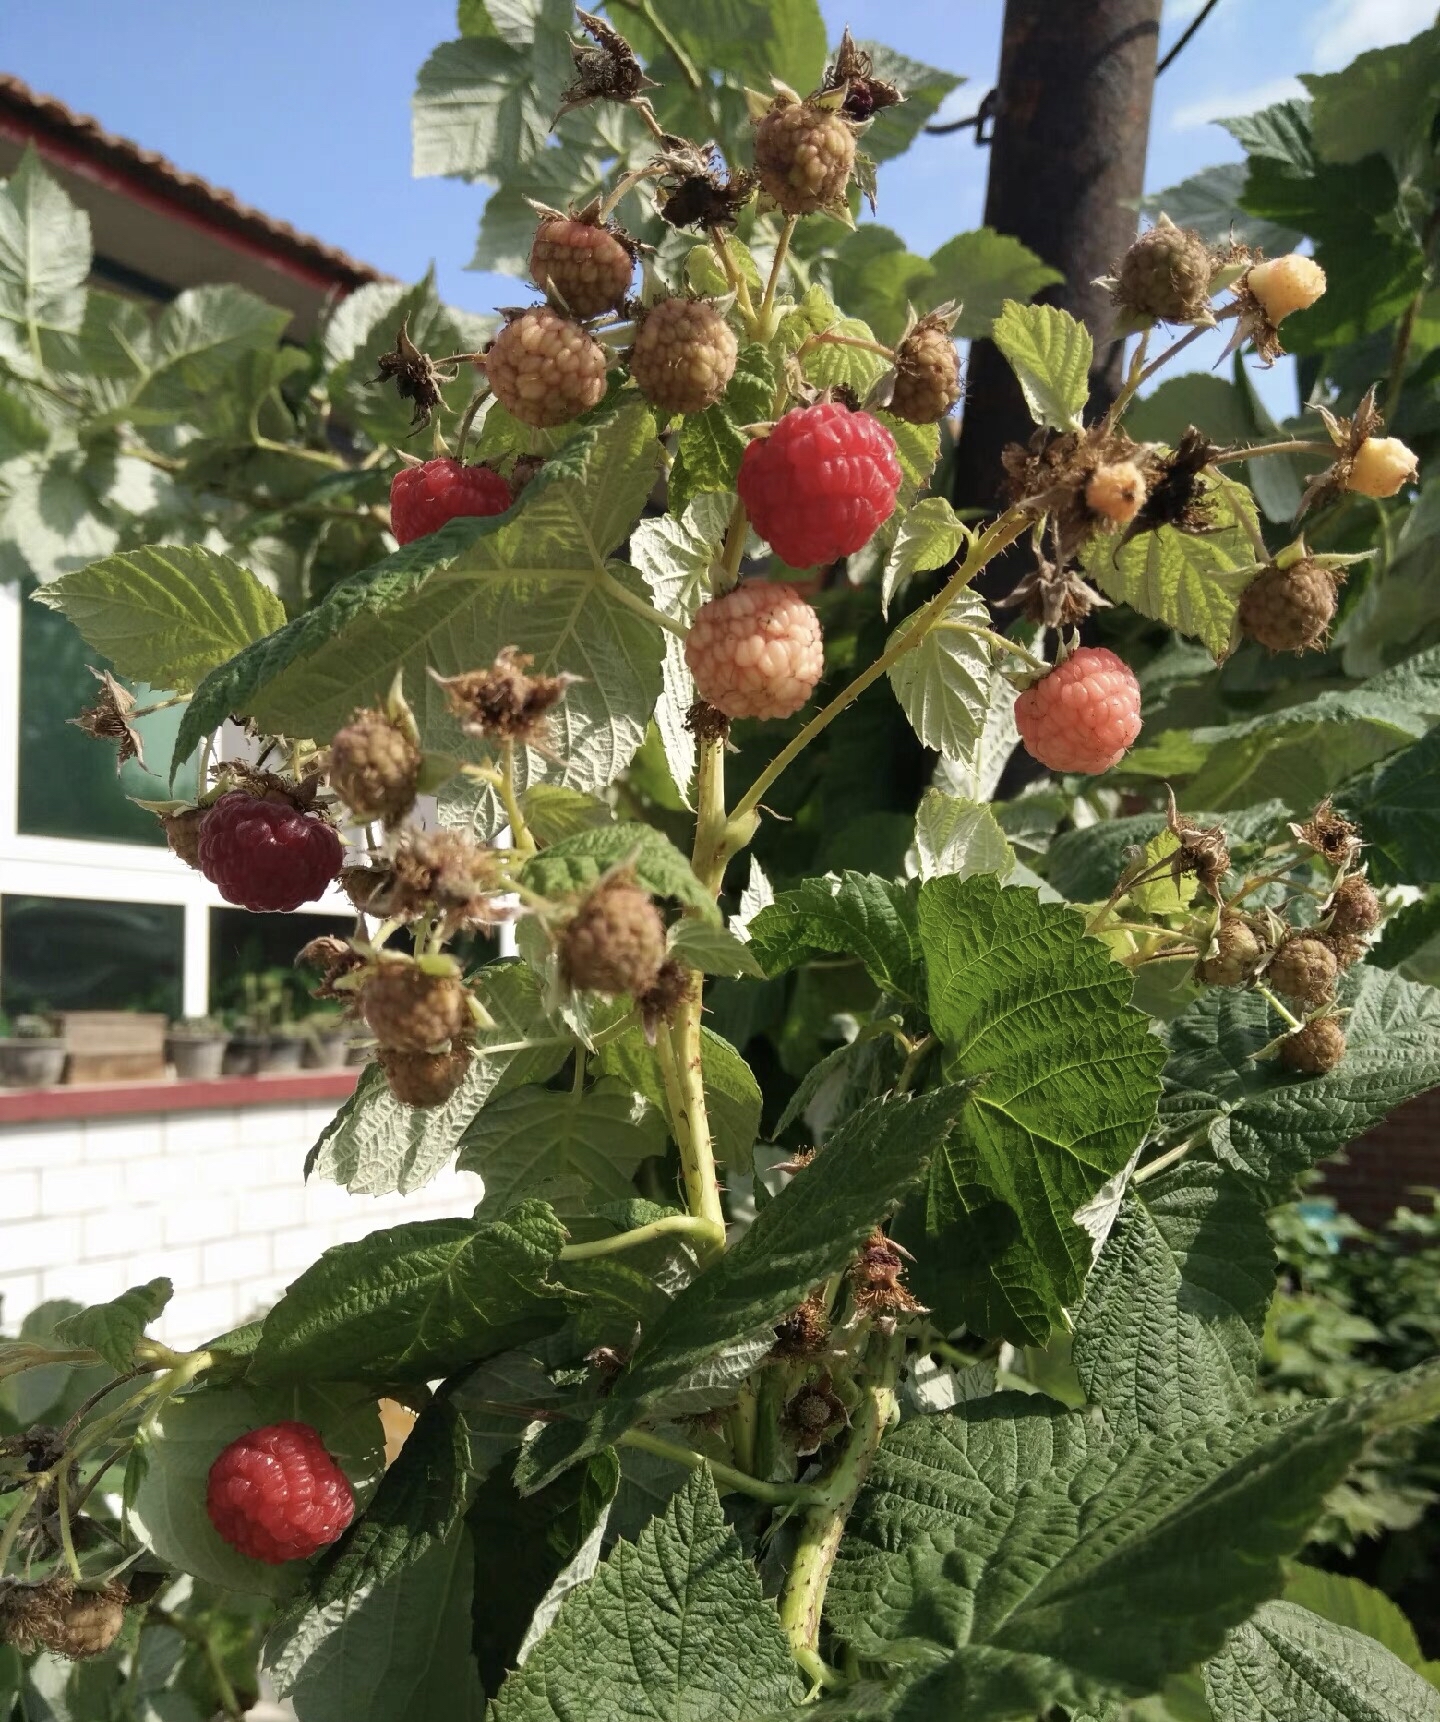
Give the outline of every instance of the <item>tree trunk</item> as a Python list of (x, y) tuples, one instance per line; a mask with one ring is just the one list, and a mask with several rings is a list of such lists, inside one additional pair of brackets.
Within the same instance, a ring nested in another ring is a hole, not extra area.
[[(1095, 340), (1096, 358), (1091, 380), (1097, 401), (1108, 404), (1120, 386), (1124, 344), (1111, 338), (1113, 316), (1107, 291), (1092, 284), (1108, 272), (1136, 235), (1136, 202), (1142, 194), (1162, 0), (1007, 0), (985, 217), (987, 225), (1021, 240), (1066, 278), (1039, 297), (1085, 320)], [(1003, 446), (1027, 439), (1033, 428), (1014, 377), (995, 346), (984, 340), (971, 347), (964, 418), (957, 456), (955, 498), (958, 505), (992, 509), (1000, 496)], [(1014, 584), (1015, 563), (1010, 566), (984, 585), (990, 597)]]

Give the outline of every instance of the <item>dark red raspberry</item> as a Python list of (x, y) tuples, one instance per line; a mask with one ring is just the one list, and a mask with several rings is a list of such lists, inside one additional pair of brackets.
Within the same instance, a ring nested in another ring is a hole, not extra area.
[(288, 911), (322, 896), (339, 871), (344, 851), (336, 830), (322, 818), (300, 811), (282, 799), (270, 800), (238, 790), (223, 794), (208, 810), (199, 830), (198, 866), (203, 875), (215, 884), (226, 901), (256, 912)]
[(306, 1558), (335, 1541), (352, 1520), (355, 1502), (350, 1484), (313, 1427), (296, 1421), (285, 1421), (248, 1432), (224, 1448), (209, 1471), (206, 1504), (211, 1523), (224, 1541), (249, 1557), (271, 1564)]
[(565, 311), (575, 318), (590, 319), (620, 307), (629, 292), (635, 259), (631, 245), (614, 231), (598, 223), (553, 214), (542, 219), (531, 248), (530, 269), (533, 280)]
[(467, 516), (490, 516), (503, 513), (514, 499), (506, 478), (485, 465), (464, 466), (460, 461), (449, 457), (434, 459), (396, 473), (391, 482), (390, 503), (392, 533), (402, 546), (433, 532), (452, 519)]
[(769, 436), (752, 442), (744, 452), (736, 484), (754, 527), (781, 560), (795, 569), (827, 564), (861, 549), (893, 512), (902, 476), (892, 434), (873, 417), (837, 402), (824, 402), (785, 413)]

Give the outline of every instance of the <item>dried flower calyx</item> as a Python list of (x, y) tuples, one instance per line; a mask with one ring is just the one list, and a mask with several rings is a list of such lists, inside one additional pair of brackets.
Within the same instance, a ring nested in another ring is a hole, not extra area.
[(633, 102), (647, 89), (658, 86), (645, 73), (634, 51), (624, 37), (606, 21), (577, 7), (575, 16), (593, 44), (569, 42), (575, 72), (572, 81), (563, 92), (556, 118), (596, 101)]
[(407, 318), (398, 328), (394, 350), (379, 357), (376, 383), (393, 382), (400, 399), (413, 403), (412, 430), (419, 430), (428, 426), (437, 407), (443, 406), (443, 385), (456, 380), (456, 367), (438, 365), (410, 340)]
[(526, 744), (545, 750), (549, 745), (548, 715), (578, 677), (565, 673), (552, 676), (528, 674), (533, 658), (514, 647), (503, 648), (489, 669), (466, 672), (446, 678), (431, 670), (432, 678), (445, 692), (451, 710), (466, 736)]
[(103, 685), (95, 703), (68, 721), (92, 737), (117, 742), (116, 768), (118, 773), (125, 763), (133, 758), (144, 767), (142, 739), (133, 721), (136, 705), (135, 696), (119, 683), (111, 673), (90, 667), (91, 673)]
[(861, 124), (883, 109), (903, 102), (906, 98), (897, 85), (875, 75), (872, 55), (856, 44), (847, 25), (844, 31), (834, 62), (827, 67), (821, 88), (825, 92), (841, 90), (845, 92), (841, 111), (852, 123)]

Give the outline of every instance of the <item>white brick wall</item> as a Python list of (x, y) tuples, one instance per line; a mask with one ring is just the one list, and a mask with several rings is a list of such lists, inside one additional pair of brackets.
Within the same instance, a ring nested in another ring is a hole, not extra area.
[(291, 1280), (330, 1245), (406, 1221), (469, 1213), (484, 1193), (479, 1178), (449, 1172), (411, 1197), (359, 1198), (325, 1182), (302, 1182), (304, 1157), (335, 1109), (330, 1103), (290, 1104), (7, 1127), (0, 1131), (0, 1300), (8, 1332), (38, 1303), (61, 1297), (94, 1304), (163, 1273), (174, 1280), (176, 1294), (154, 1331), (173, 1346), (193, 1345), (266, 1310)]

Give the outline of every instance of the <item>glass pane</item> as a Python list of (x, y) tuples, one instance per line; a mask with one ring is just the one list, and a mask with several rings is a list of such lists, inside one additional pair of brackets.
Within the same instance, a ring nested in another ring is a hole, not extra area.
[[(87, 736), (67, 720), (94, 702), (99, 685), (87, 667), (110, 668), (109, 661), (90, 651), (69, 621), (58, 613), (29, 601), (21, 602), (21, 719), (18, 823), (21, 834), (164, 845), (164, 835), (155, 817), (127, 799), (160, 800), (193, 796), (195, 781), (193, 762), (178, 773), (172, 790), (165, 779), (183, 707), (171, 707), (139, 721), (145, 759), (155, 768), (153, 773), (132, 760), (116, 775), (113, 745)], [(141, 683), (126, 683), (142, 706), (166, 696)], [(27, 581), (24, 591), (27, 600), (35, 584)]]
[(0, 1006), (9, 1014), (51, 1010), (130, 1009), (181, 1014), (184, 911), (179, 906), (115, 903), (15, 895), (0, 897)]

